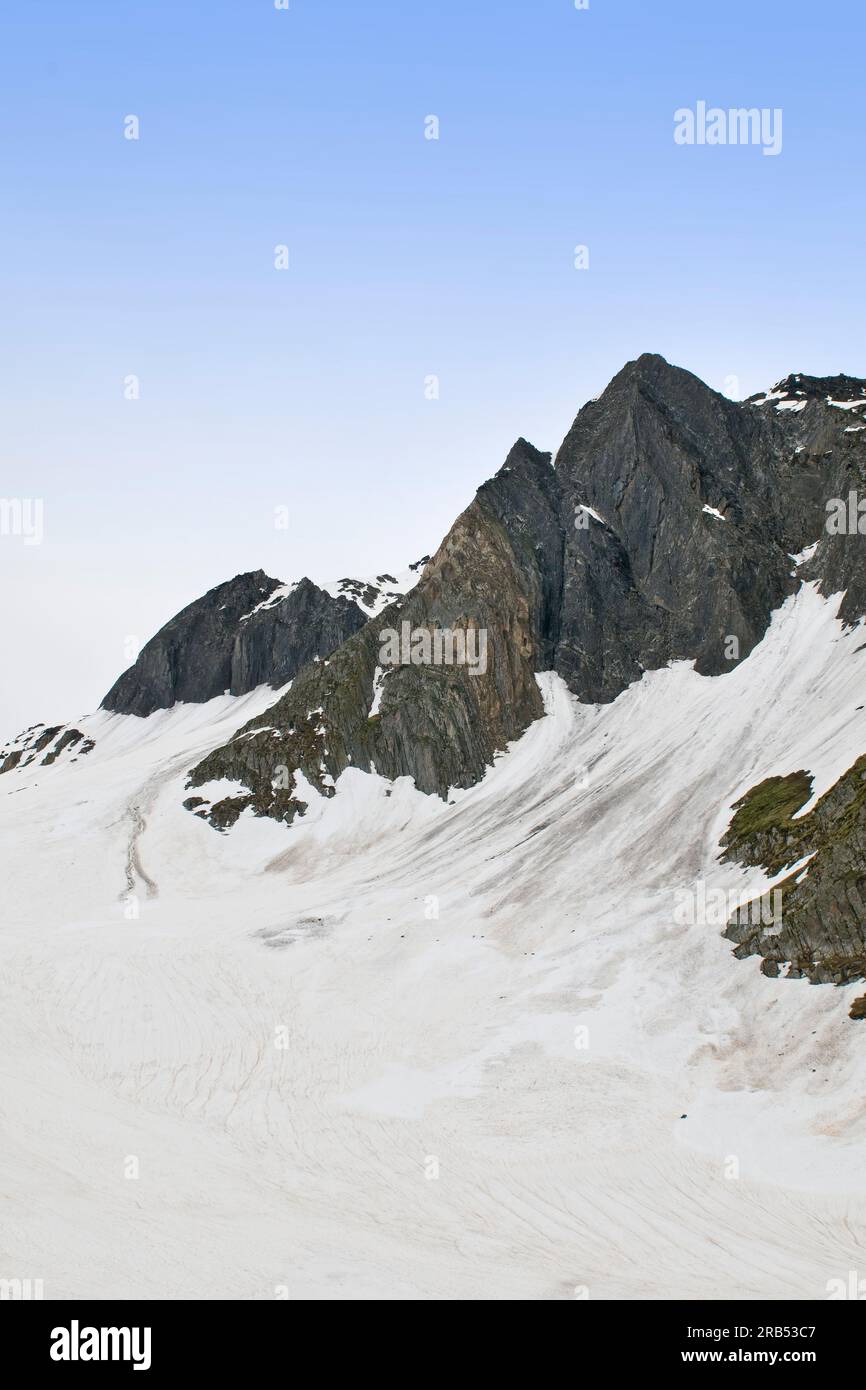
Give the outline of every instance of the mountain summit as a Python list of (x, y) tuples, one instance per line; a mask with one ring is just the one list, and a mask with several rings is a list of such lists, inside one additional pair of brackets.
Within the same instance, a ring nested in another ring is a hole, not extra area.
[(133, 666), (121, 676), (102, 701), (102, 708), (113, 712), (145, 716), (180, 702), (202, 703), (222, 694), (243, 695), (266, 683), (277, 689), (289, 681), (305, 663), (326, 657), (367, 621), (375, 609), (399, 596), (418, 576), (408, 574), (402, 587), (395, 576), (382, 575), (373, 580), (344, 579), (324, 589), (306, 577), (288, 586), (258, 570), (240, 575), (216, 587), (183, 609), (145, 645)]
[[(798, 410), (785, 410), (781, 395), (736, 404), (652, 353), (625, 365), (600, 397), (581, 408), (554, 461), (521, 438), (449, 532), (410, 595), (347, 639), (324, 668), (304, 667), (290, 692), (260, 720), (279, 731), (283, 760), (322, 792), (348, 767), (375, 768), (387, 777), (411, 776), (420, 789), (445, 796), (450, 787), (475, 783), (504, 747), (542, 713), (535, 673), (553, 669), (581, 701), (609, 703), (646, 671), (689, 659), (704, 676), (731, 672), (764, 636), (772, 615), (808, 574), (828, 592), (846, 591), (844, 616), (851, 623), (866, 610), (859, 546), (825, 532), (827, 498), (846, 495), (863, 477), (865, 447), (857, 427), (866, 417), (866, 384), (846, 377), (845, 401), (835, 401), (838, 378), (814, 382)], [(244, 808), (290, 821), (299, 806), (291, 787), (272, 787), (271, 756), (252, 725), (194, 769), (191, 787), (219, 777), (246, 784), (249, 794), (221, 802), (214, 821), (223, 826)], [(377, 675), (381, 629), (400, 620), (414, 629), (478, 628), (487, 632), (490, 654), (487, 672), (473, 677), (460, 667), (405, 664)], [(791, 560), (818, 542), (806, 572)]]

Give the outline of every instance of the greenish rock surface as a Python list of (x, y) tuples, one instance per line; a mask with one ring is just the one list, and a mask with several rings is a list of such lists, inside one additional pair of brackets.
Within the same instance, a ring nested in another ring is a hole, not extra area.
[[(795, 814), (810, 799), (811, 777), (801, 769), (787, 777), (773, 777), (756, 786), (734, 806), (735, 815), (722, 842), (723, 859), (749, 866), (760, 866), (773, 876), (792, 870), (778, 885), (781, 896), (781, 923), (768, 928), (752, 920), (758, 917), (751, 904), (743, 906), (726, 927), (725, 936), (736, 944), (736, 957), (759, 956), (764, 974), (842, 984), (866, 977), (866, 758), (863, 754), (805, 816)], [(809, 855), (808, 863), (794, 870)]]

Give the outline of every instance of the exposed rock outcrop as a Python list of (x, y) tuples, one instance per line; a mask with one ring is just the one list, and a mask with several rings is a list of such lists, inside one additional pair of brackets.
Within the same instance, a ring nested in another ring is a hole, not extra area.
[(760, 915), (745, 904), (729, 923), (724, 936), (737, 943), (736, 956), (760, 955), (764, 974), (775, 976), (787, 965), (786, 977), (843, 984), (866, 976), (866, 754), (849, 769), (806, 815), (797, 815), (811, 795), (811, 777), (805, 771), (768, 779), (754, 788), (736, 804), (734, 818), (722, 842), (725, 860), (762, 867), (773, 877), (790, 867), (794, 870), (779, 884), (781, 919), (769, 927), (754, 924)]
[(72, 761), (90, 752), (95, 745), (93, 740), (76, 728), (64, 725), (48, 726), (37, 724), (28, 729), (0, 749), (0, 774), (33, 765), (50, 766), (59, 760)]
[(285, 593), (281, 589), (261, 606), (239, 621), (232, 650), (229, 691), (235, 695), (243, 694), (267, 683), (278, 688), (293, 678), (299, 669), (307, 663), (327, 656), (365, 623), (367, 615), (346, 595), (335, 598), (305, 577)]
[(367, 621), (367, 614), (349, 596), (333, 596), (306, 578), (293, 585), (284, 585), (259, 570), (222, 583), (182, 610), (145, 645), (133, 666), (122, 675), (103, 700), (102, 707), (114, 712), (144, 716), (182, 701), (200, 703), (225, 693), (241, 695), (267, 682), (277, 688), (289, 681), (305, 663), (330, 653)]
[[(468, 786), (480, 778), (496, 752), (543, 712), (534, 672), (549, 664), (553, 653), (547, 633), (556, 607), (557, 590), (549, 575), (562, 549), (550, 459), (520, 440), (497, 476), (486, 485), (456, 523), (408, 597), (389, 607), (334, 652), (328, 662), (305, 667), (289, 692), (262, 717), (248, 723), (228, 744), (209, 755), (190, 775), (191, 788), (222, 777), (243, 783), (250, 793), (218, 802), (209, 818), (222, 828), (249, 805), (255, 812), (290, 821), (301, 804), (294, 792), (297, 772), (321, 792), (328, 795), (336, 777), (350, 765), (390, 777), (412, 775), (419, 789), (445, 796), (449, 786)], [(483, 630), (487, 635), (486, 670), (472, 675), (468, 665), (400, 665), (384, 669), (379, 660), (383, 633), (405, 623), (413, 631)]]
[(800, 462), (780, 420), (716, 394), (690, 373), (671, 367), (660, 357), (648, 355), (623, 369), (599, 399), (581, 409), (556, 458), (565, 518), (584, 506), (584, 529), (565, 526), (564, 585), (556, 668), (581, 699), (609, 701), (646, 669), (654, 669), (673, 659), (693, 658), (701, 674), (717, 674), (730, 669), (762, 638), (772, 612), (794, 587), (789, 556), (817, 538), (824, 498), (811, 465)]
[(178, 701), (204, 702), (231, 689), (233, 657), (239, 624), (280, 587), (279, 582), (260, 571), (240, 575), (212, 589), (179, 612), (145, 644), (134, 663), (117, 681), (102, 701), (102, 707), (110, 711), (144, 717), (159, 709), (169, 708)]

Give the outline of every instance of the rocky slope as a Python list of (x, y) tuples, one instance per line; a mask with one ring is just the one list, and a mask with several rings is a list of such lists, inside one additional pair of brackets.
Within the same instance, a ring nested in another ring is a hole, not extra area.
[(730, 922), (724, 935), (737, 944), (736, 956), (760, 955), (763, 973), (776, 977), (785, 965), (787, 978), (806, 977), (816, 983), (844, 984), (866, 976), (866, 754), (848, 770), (806, 815), (797, 815), (811, 796), (812, 779), (805, 770), (762, 782), (737, 803), (732, 823), (723, 841), (724, 859), (747, 865), (761, 865), (772, 877), (787, 869), (793, 870), (778, 886), (780, 912), (773, 926), (762, 926), (752, 903), (743, 906)]
[(37, 724), (26, 730), (0, 749), (0, 774), (37, 764), (43, 766), (50, 766), (60, 760), (73, 762), (93, 749), (95, 743), (79, 729), (65, 725), (48, 726)]
[[(864, 415), (862, 382), (790, 378), (800, 396), (789, 402), (788, 384), (748, 403), (733, 403), (656, 355), (647, 355), (624, 367), (600, 398), (582, 408), (553, 463), (522, 439), (451, 529), (414, 592), (351, 638), (320, 671), (305, 669), (280, 704), (193, 770), (191, 787), (225, 777), (249, 790), (214, 812), (214, 822), (223, 825), (248, 804), (258, 813), (290, 820), (299, 803), (290, 786), (274, 785), (277, 766), (325, 791), (348, 765), (413, 777), (421, 789), (441, 795), (481, 778), (494, 755), (541, 713), (533, 674), (553, 668), (581, 700), (609, 702), (644, 672), (676, 659), (693, 659), (702, 674), (721, 674), (745, 658), (765, 632), (772, 613), (800, 582), (791, 558), (823, 535), (827, 499), (860, 473), (864, 457), (862, 435), (851, 428)], [(477, 629), (487, 632), (490, 662), (484, 675), (428, 663), (380, 670), (381, 632), (403, 621), (416, 628)], [(839, 551), (828, 535), (810, 562), (810, 575), (845, 588), (859, 572), (856, 545)], [(857, 617), (858, 599), (848, 601), (848, 617)]]
[(202, 703), (226, 692), (239, 696), (267, 683), (277, 688), (289, 682), (304, 664), (326, 656), (365, 624), (374, 608), (399, 593), (395, 576), (383, 575), (376, 580), (342, 580), (329, 591), (306, 578), (287, 586), (259, 571), (239, 575), (213, 589), (181, 611), (145, 645), (134, 664), (118, 680), (105, 697), (101, 707), (113, 712), (145, 716), (180, 702)]
[[(497, 752), (543, 712), (534, 672), (549, 665), (553, 651), (547, 634), (556, 608), (557, 585), (550, 577), (563, 544), (555, 504), (555, 478), (548, 457), (520, 440), (496, 478), (480, 489), (475, 502), (462, 514), (408, 597), (384, 610), (323, 663), (305, 667), (287, 694), (264, 715), (243, 728), (232, 742), (208, 756), (190, 776), (191, 788), (224, 778), (246, 785), (248, 793), (218, 800), (207, 814), (222, 829), (250, 805), (255, 812), (290, 821), (303, 804), (297, 792), (298, 775), (326, 795), (346, 767), (375, 768), (386, 777), (412, 776), (421, 790), (445, 795), (450, 785), (467, 786), (478, 780)], [(413, 630), (485, 630), (488, 642), (486, 671), (471, 675), (467, 665), (379, 665), (383, 631), (405, 623)]]

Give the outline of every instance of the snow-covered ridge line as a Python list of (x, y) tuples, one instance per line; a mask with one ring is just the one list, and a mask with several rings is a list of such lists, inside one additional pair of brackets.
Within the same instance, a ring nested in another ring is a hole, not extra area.
[[(811, 378), (798, 374), (780, 381), (767, 392), (747, 398), (746, 404), (759, 407), (771, 405), (778, 411), (800, 412), (813, 402), (820, 402), (831, 407), (848, 411), (866, 407), (866, 398), (863, 394), (862, 382), (854, 378)], [(848, 395), (830, 394), (822, 394), (818, 389), (823, 381), (852, 394)]]
[[(343, 597), (352, 601), (369, 617), (375, 616), (394, 601), (404, 596), (419, 582), (428, 557), (394, 575), (386, 570), (374, 576), (348, 577), (322, 582), (312, 580), (318, 588), (333, 598)], [(255, 614), (275, 608), (293, 593), (301, 581), (297, 580), (280, 586), (264, 600), (241, 618), (242, 623)]]
[(348, 577), (322, 583), (318, 586), (333, 598), (344, 597), (351, 599), (369, 617), (376, 616), (393, 602), (411, 591), (420, 580), (428, 557), (395, 574), (386, 571), (374, 576), (356, 578)]

